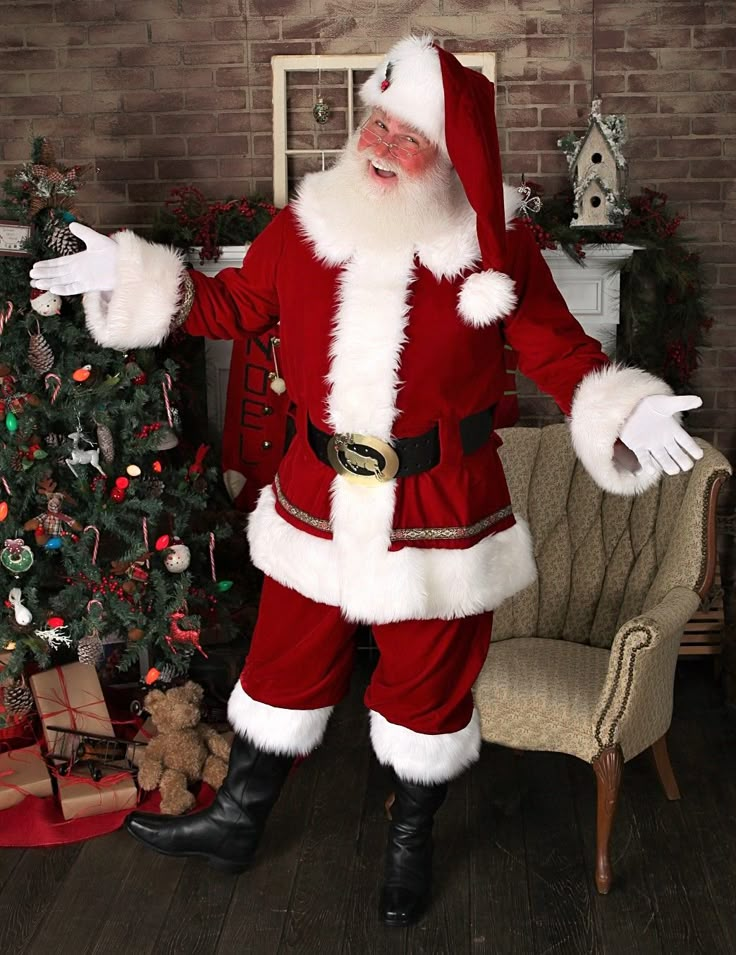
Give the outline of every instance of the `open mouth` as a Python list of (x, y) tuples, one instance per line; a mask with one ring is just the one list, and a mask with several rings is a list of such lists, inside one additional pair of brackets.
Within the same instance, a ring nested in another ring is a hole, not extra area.
[(375, 161), (370, 162), (372, 175), (384, 179), (395, 178), (396, 174), (394, 171), (386, 167)]

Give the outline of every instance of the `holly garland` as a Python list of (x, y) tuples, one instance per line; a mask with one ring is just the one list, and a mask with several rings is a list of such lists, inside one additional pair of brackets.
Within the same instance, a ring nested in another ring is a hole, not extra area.
[(200, 247), (200, 261), (217, 260), (221, 254), (223, 245), (245, 245), (252, 241), (265, 227), (276, 214), (277, 210), (272, 204), (258, 197), (242, 197), (221, 201), (208, 201), (200, 190), (193, 186), (173, 188), (165, 202), (165, 208), (158, 216), (152, 231), (152, 239), (157, 242), (171, 244), (181, 248)]
[[(663, 378), (679, 393), (687, 392), (699, 360), (699, 350), (712, 323), (706, 307), (706, 285), (699, 253), (692, 251), (678, 233), (682, 218), (671, 210), (665, 193), (646, 188), (639, 195), (629, 199), (631, 211), (620, 226), (601, 229), (571, 227), (574, 200), (570, 191), (543, 202), (538, 212), (528, 212), (524, 219), (541, 249), (561, 248), (575, 260), (584, 264), (586, 245), (625, 243), (640, 247), (622, 269), (620, 308), (621, 335), (617, 344), (617, 360), (634, 364)], [(527, 180), (524, 185), (530, 188), (532, 196), (542, 197), (543, 187)]]

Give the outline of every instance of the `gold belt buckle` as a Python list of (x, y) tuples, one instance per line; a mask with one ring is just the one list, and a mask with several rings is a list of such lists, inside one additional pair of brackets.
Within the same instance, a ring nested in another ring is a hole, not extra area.
[(352, 483), (368, 485), (390, 481), (396, 476), (399, 468), (399, 461), (397, 453), (391, 445), (374, 436), (355, 433), (334, 434), (329, 440), (327, 448), (329, 461), (336, 472)]

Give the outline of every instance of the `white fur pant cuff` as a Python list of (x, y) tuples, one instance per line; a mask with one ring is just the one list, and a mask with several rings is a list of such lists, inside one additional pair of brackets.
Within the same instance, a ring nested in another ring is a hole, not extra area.
[(467, 726), (457, 732), (442, 734), (423, 734), (390, 722), (375, 711), (371, 711), (371, 741), (379, 762), (393, 768), (399, 777), (410, 783), (432, 785), (445, 782), (459, 775), (479, 758), (481, 744), (480, 723), (478, 714), (475, 709)]
[(297, 756), (307, 755), (321, 743), (333, 706), (310, 710), (298, 710), (277, 707), (254, 700), (244, 691), (239, 680), (231, 694), (228, 707), (228, 718), (236, 733), (248, 739), (260, 749), (273, 754)]

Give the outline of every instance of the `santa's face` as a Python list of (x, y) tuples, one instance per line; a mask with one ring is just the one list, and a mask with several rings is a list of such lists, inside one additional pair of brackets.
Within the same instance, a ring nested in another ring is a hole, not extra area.
[(418, 179), (434, 169), (438, 161), (438, 147), (414, 128), (380, 109), (374, 109), (367, 121), (362, 126), (357, 145), (358, 152), (364, 154), (366, 163), (366, 175), (382, 189), (392, 190), (398, 187), (402, 179)]

